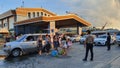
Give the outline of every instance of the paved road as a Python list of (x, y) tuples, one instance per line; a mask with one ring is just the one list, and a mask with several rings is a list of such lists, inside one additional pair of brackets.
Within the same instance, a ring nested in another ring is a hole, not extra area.
[(4, 59), (4, 57), (2, 58), (1, 56), (0, 63), (0, 68), (120, 68), (120, 53), (119, 55), (120, 51), (120, 47), (119, 47), (116, 45), (112, 46), (112, 47), (111, 51), (107, 51), (107, 48), (104, 46), (94, 46), (94, 61), (89, 61), (90, 56), (89, 58), (88, 56), (88, 61), (86, 62), (82, 61), (83, 57), (84, 59), (85, 51), (85, 47), (84, 49), (83, 45), (81, 45), (78, 43), (74, 43), (74, 44), (70, 50), (69, 51), (69, 55), (67, 57), (63, 56), (56, 57), (48, 56), (44, 55), (44, 54), (41, 56), (40, 56), (37, 54), (26, 55), (21, 57), (15, 58), (10, 58)]

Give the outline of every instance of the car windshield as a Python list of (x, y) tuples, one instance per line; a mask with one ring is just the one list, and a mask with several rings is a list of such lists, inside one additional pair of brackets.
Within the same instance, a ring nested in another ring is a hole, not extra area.
[(26, 37), (26, 36), (27, 35), (24, 35), (15, 41), (20, 42)]
[(120, 35), (120, 33), (116, 34), (119, 35)]
[(108, 36), (100, 36), (97, 38), (106, 38)]

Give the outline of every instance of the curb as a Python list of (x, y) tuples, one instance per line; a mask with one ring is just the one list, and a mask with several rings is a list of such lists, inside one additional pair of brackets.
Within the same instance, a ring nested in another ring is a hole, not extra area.
[(7, 55), (4, 51), (0, 50), (0, 57), (7, 57)]

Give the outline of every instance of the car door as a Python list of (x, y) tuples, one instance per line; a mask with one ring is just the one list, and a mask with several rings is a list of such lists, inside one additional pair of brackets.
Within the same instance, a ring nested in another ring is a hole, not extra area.
[(35, 49), (37, 46), (37, 44), (35, 40), (34, 41), (34, 36), (28, 36), (23, 40), (25, 41), (21, 42), (21, 46), (24, 52), (33, 52), (37, 49)]

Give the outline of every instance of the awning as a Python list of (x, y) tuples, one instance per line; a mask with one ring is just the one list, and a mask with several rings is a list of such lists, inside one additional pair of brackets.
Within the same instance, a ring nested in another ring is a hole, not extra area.
[[(48, 17), (42, 16), (44, 17), (38, 17), (34, 18), (21, 21), (14, 23), (15, 27), (17, 25), (27, 24), (37, 22), (43, 21), (46, 22), (54, 21), (61, 22), (65, 22), (64, 25), (66, 22), (67, 19), (68, 24), (73, 25), (74, 24), (70, 24), (71, 21), (72, 23), (76, 21), (77, 22), (85, 26), (90, 26), (91, 24), (85, 20), (81, 18), (76, 15), (72, 14), (70, 14), (68, 15), (56, 16)], [(68, 26), (69, 26), (70, 25), (68, 25)], [(62, 23), (62, 24), (63, 24), (63, 23)]]
[(0, 34), (8, 34), (9, 32), (7, 28), (1, 28), (0, 30)]

